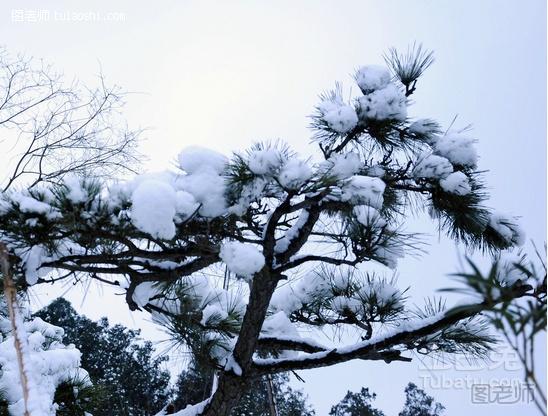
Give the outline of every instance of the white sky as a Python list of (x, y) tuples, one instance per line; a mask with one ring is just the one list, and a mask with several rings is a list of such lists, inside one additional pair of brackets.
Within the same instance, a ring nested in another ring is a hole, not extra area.
[[(171, 1), (142, 3), (97, 1), (93, 2), (60, 1), (53, 3), (4, 1), (0, 6), (0, 39), (10, 51), (30, 54), (53, 63), (70, 78), (76, 77), (92, 84), (100, 66), (108, 80), (136, 93), (129, 97), (125, 114), (131, 127), (149, 127), (142, 148), (149, 158), (147, 169), (165, 169), (183, 147), (197, 143), (225, 152), (242, 149), (257, 140), (282, 138), (303, 155), (310, 154), (308, 119), (319, 93), (340, 81), (350, 88), (350, 75), (358, 65), (382, 62), (381, 55), (391, 45), (402, 49), (415, 40), (436, 52), (436, 62), (420, 81), (411, 115), (437, 119), (446, 127), (456, 114), (458, 128), (471, 123), (479, 140), (480, 166), (490, 171), (486, 174), (494, 207), (523, 217), (523, 227), (540, 247), (546, 239), (546, 5), (544, 0), (520, 0), (306, 1)], [(319, 415), (327, 415), (329, 407), (343, 397), (347, 390), (368, 386), (378, 394), (377, 405), (389, 415), (396, 415), (404, 403), (403, 388), (409, 380), (421, 384), (419, 364), (390, 364), (353, 362), (333, 368), (303, 372), (306, 390)], [(458, 269), (458, 252), (452, 243), (436, 236), (434, 227), (424, 220), (416, 220), (412, 227), (433, 232), (429, 254), (420, 259), (406, 259), (400, 266), (400, 283), (412, 285), (410, 293), (418, 303), (438, 288), (452, 285), (445, 275)], [(489, 407), (471, 404), (469, 389), (427, 389), (447, 407), (447, 414), (493, 415), (536, 414), (533, 407), (503, 405)], [(143, 326), (143, 315), (126, 312), (120, 298), (107, 292), (100, 296), (92, 293), (80, 309), (94, 319), (104, 315), (132, 326)], [(124, 13), (124, 22), (55, 21), (55, 12)], [(469, 372), (446, 371), (447, 378), (469, 376), (486, 380), (517, 379), (521, 373), (498, 370)], [(12, 22), (12, 11), (50, 10), (49, 22)], [(151, 324), (145, 324), (145, 335), (158, 338)], [(74, 300), (82, 298), (76, 289), (68, 295)]]

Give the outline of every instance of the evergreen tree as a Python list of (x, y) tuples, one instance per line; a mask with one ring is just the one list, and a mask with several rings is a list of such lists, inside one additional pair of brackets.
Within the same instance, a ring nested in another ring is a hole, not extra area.
[(306, 395), (302, 391), (291, 388), (288, 383), (288, 376), (283, 374), (271, 376), (275, 380), (274, 385), (277, 407), (279, 416), (312, 416), (316, 414), (311, 405), (308, 404)]
[[(283, 373), (272, 376), (271, 384), (273, 393), (273, 401), (277, 416), (311, 416), (315, 414), (311, 407), (307, 402), (306, 397), (301, 391), (293, 389), (289, 385), (289, 379), (288, 375)], [(268, 379), (264, 377), (255, 382), (243, 396), (239, 403), (231, 412), (231, 416), (262, 416), (271, 414), (269, 410), (271, 404), (268, 392)]]
[(434, 401), (433, 397), (428, 395), (425, 391), (419, 388), (413, 383), (409, 383), (405, 389), (406, 398), (404, 408), (399, 414), (399, 416), (439, 416), (443, 414), (445, 407), (439, 403)]
[[(368, 388), (362, 388), (359, 393), (348, 391), (344, 398), (337, 404), (331, 408), (329, 416), (385, 416), (383, 412), (373, 407), (372, 404), (376, 397), (375, 393), (370, 392)], [(415, 384), (410, 382), (405, 389), (406, 398), (404, 408), (399, 414), (399, 416), (442, 416), (445, 407), (436, 401), (423, 390), (418, 388)]]
[[(161, 368), (167, 357), (154, 357), (154, 350), (151, 342), (139, 340), (139, 331), (130, 330), (121, 325), (110, 326), (106, 317), (96, 322), (79, 315), (66, 299), (58, 298), (34, 315), (65, 329), (63, 342), (75, 344), (82, 354), (81, 366), (88, 371), (93, 387), (91, 392), (86, 392), (89, 396), (89, 400), (84, 409), (95, 416), (153, 415), (166, 405), (169, 400), (171, 392), (169, 385), (170, 374)], [(71, 406), (69, 398), (64, 399), (58, 414), (74, 415), (74, 410)]]
[(195, 361), (190, 363), (187, 369), (183, 370), (178, 377), (174, 388), (175, 394), (173, 401), (173, 405), (178, 409), (184, 408), (188, 405), (192, 405), (201, 402), (209, 397), (212, 388), (213, 378), (213, 370), (210, 368), (205, 366), (201, 366)]
[(336, 405), (332, 407), (329, 415), (334, 416), (384, 416), (385, 414), (381, 411), (373, 408), (372, 403), (376, 397), (376, 393), (370, 393), (368, 388), (362, 388), (360, 392), (356, 393), (348, 391), (344, 398)]

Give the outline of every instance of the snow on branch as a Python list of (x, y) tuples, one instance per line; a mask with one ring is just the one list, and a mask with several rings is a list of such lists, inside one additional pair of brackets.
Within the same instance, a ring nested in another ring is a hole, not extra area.
[(254, 364), (258, 373), (268, 373), (308, 369), (328, 366), (355, 359), (370, 360), (384, 360), (388, 362), (401, 360), (410, 362), (410, 358), (402, 357), (401, 353), (408, 350), (418, 349), (416, 342), (430, 335), (434, 340), (437, 333), (479, 313), (493, 308), (496, 304), (520, 297), (531, 291), (531, 287), (526, 285), (519, 285), (513, 288), (514, 293), (495, 300), (485, 300), (480, 303), (459, 306), (449, 310), (440, 312), (427, 318), (416, 319), (405, 322), (400, 326), (394, 327), (382, 334), (367, 340), (343, 347), (339, 347), (303, 355), (293, 359), (255, 358)]

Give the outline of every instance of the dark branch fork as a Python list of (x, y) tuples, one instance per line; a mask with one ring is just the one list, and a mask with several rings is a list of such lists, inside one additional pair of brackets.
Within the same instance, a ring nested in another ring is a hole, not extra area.
[[(282, 277), (281, 273), (296, 267), (307, 262), (320, 261), (337, 265), (355, 265), (364, 259), (357, 258), (353, 260), (336, 259), (323, 256), (308, 255), (300, 257), (294, 257), (310, 238), (322, 212), (333, 207), (322, 198), (328, 193), (325, 191), (318, 195), (308, 198), (293, 206), (290, 202), (293, 195), (290, 191), (286, 198), (273, 212), (269, 219), (264, 236), (263, 252), (266, 260), (266, 265), (252, 280), (249, 301), (233, 353), (235, 359), (242, 371), (241, 376), (228, 371), (222, 373), (219, 380), (219, 386), (202, 414), (208, 416), (223, 414), (236, 403), (247, 382), (259, 374), (267, 374), (269, 369), (260, 370), (260, 366), (253, 363), (253, 356), (258, 347), (266, 342), (260, 340), (259, 335), (271, 299), (278, 282)], [(275, 235), (278, 223), (284, 216), (299, 209), (306, 210), (308, 216), (299, 229), (297, 235), (292, 238), (286, 250), (280, 254), (275, 252)], [(344, 357), (332, 351), (319, 351), (318, 347), (292, 341), (271, 340), (267, 342), (272, 346), (306, 352), (315, 352), (319, 354), (326, 354), (325, 362), (339, 362), (357, 358), (360, 353)], [(385, 351), (381, 353), (374, 351), (368, 353), (367, 359), (391, 361), (409, 361), (408, 357), (400, 357), (398, 351)], [(272, 372), (278, 372), (278, 367), (272, 367)], [(292, 366), (299, 368), (294, 362), (286, 366)], [(287, 371), (280, 368), (285, 367), (281, 363), (279, 371)]]

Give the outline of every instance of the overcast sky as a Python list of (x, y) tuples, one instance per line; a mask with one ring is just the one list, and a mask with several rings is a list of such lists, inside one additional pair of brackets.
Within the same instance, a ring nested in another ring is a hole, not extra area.
[[(280, 138), (304, 155), (310, 154), (308, 119), (319, 93), (340, 81), (350, 89), (352, 72), (360, 65), (382, 62), (382, 53), (392, 46), (403, 49), (414, 40), (435, 51), (436, 61), (419, 83), (410, 115), (437, 119), (446, 127), (457, 116), (455, 127), (473, 124), (473, 134), (477, 137), (481, 168), (490, 170), (486, 175), (494, 208), (520, 216), (529, 237), (541, 246), (546, 239), (546, 2), (542, 0), (516, 0), (284, 1), (173, 1), (138, 3), (134, 1), (56, 2), (3, 2), (0, 6), (0, 39), (11, 53), (22, 52), (47, 60), (71, 78), (75, 77), (93, 85), (100, 68), (109, 81), (131, 91), (125, 113), (131, 127), (148, 127), (141, 150), (150, 158), (145, 167), (152, 170), (166, 169), (183, 147), (200, 143), (226, 153), (249, 146), (253, 141)], [(328, 413), (329, 406), (342, 398), (347, 390), (368, 386), (378, 394), (377, 404), (389, 415), (396, 415), (404, 403), (403, 388), (409, 380), (421, 385), (427, 373), (418, 361), (410, 364), (350, 363), (333, 368), (303, 372), (304, 386), (320, 416)], [(457, 270), (462, 251), (436, 233), (435, 226), (423, 218), (413, 222), (414, 230), (431, 232), (429, 255), (403, 261), (399, 270), (401, 285), (409, 285), (416, 304), (439, 288), (452, 285), (446, 275)], [(74, 290), (67, 295), (92, 319), (107, 314), (112, 320), (138, 327), (145, 325), (145, 336), (161, 338), (143, 314), (130, 314), (123, 306), (121, 298), (106, 291), (101, 297), (94, 291), (81, 306), (81, 291)], [(448, 407), (447, 415), (493, 415), (536, 414), (533, 407), (504, 405), (490, 406), (471, 404), (469, 388), (425, 388)], [(454, 380), (469, 376), (477, 380), (513, 380), (522, 377), (520, 372), (498, 369), (471, 371), (446, 370), (443, 375)], [(40, 293), (50, 297), (59, 291), (41, 288)], [(113, 16), (118, 21), (98, 21)]]

